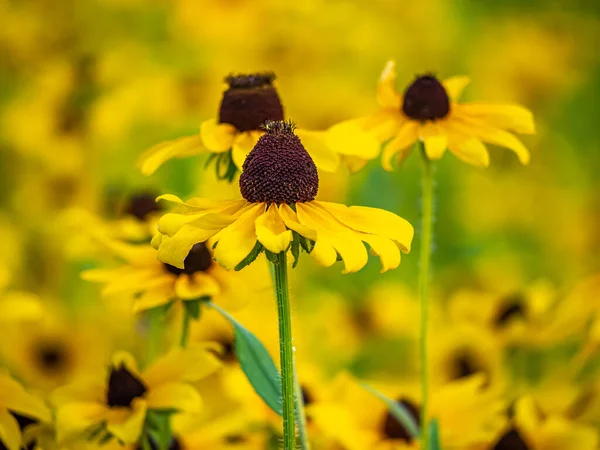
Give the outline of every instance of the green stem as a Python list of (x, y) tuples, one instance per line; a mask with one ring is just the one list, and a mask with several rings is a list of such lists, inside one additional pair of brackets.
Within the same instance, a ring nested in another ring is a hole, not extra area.
[(420, 252), (418, 282), (418, 291), (421, 311), (420, 332), (420, 358), (421, 380), (421, 438), (423, 450), (428, 450), (429, 446), (428, 425), (428, 408), (429, 396), (428, 387), (429, 383), (428, 364), (428, 343), (429, 283), (432, 246), (433, 224), (434, 181), (433, 164), (428, 158), (421, 143), (423, 160), (422, 183), (422, 207)]
[(180, 343), (181, 348), (187, 347), (188, 339), (189, 341), (190, 327), (191, 317), (186, 308), (184, 306), (182, 328), (181, 332)]
[(291, 322), (291, 312), (289, 300), (286, 252), (282, 252), (277, 255), (278, 262), (274, 264), (275, 280), (275, 288), (278, 308), (279, 324), (280, 354), (282, 397), (283, 421), (284, 443), (284, 450), (295, 450), (296, 446), (294, 398), (294, 367)]

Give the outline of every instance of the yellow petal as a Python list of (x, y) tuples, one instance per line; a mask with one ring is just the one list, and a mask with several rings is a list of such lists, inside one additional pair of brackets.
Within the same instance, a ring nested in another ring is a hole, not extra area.
[(384, 148), (382, 156), (382, 164), (385, 170), (389, 171), (393, 170), (392, 163), (392, 158), (398, 153), (400, 153), (402, 160), (407, 156), (409, 148), (418, 138), (418, 123), (413, 121), (406, 121), (400, 128), (397, 134)]
[(258, 131), (246, 131), (237, 135), (232, 146), (232, 158), (236, 166), (241, 170), (245, 159), (255, 146), (264, 132)]
[(143, 380), (152, 388), (168, 383), (179, 381), (194, 382), (202, 379), (213, 373), (221, 367), (221, 364), (212, 352), (208, 350), (206, 346), (190, 344), (186, 349), (175, 349), (165, 355), (157, 360), (143, 372)]
[(450, 145), (450, 150), (460, 159), (470, 164), (481, 167), (489, 167), (489, 154), (484, 144), (476, 138), (471, 138), (459, 143)]
[(131, 353), (124, 351), (117, 351), (112, 355), (111, 362), (113, 367), (124, 367), (132, 374), (139, 378), (140, 374), (138, 364), (136, 359)]
[(401, 259), (400, 251), (397, 245), (390, 239), (379, 235), (372, 235), (361, 233), (359, 236), (361, 240), (368, 243), (371, 248), (371, 252), (378, 256), (382, 265), (381, 274), (389, 270), (397, 268), (399, 266)]
[(356, 173), (365, 167), (365, 166), (368, 162), (367, 160), (354, 156), (345, 156), (344, 155), (343, 160), (345, 164), (348, 168), (351, 173)]
[(279, 210), (275, 204), (271, 204), (265, 214), (263, 214), (256, 219), (256, 235), (259, 242), (268, 250), (274, 253), (279, 253), (287, 250), (292, 240), (292, 231), (286, 229), (285, 225), (279, 213)]
[(414, 234), (414, 228), (409, 222), (397, 215), (388, 211), (376, 208), (357, 206), (348, 206), (340, 204), (327, 202), (314, 201), (313, 204), (325, 210), (342, 223), (348, 227), (361, 232), (371, 234), (384, 236), (398, 243), (406, 254), (409, 252)]
[(455, 76), (444, 80), (442, 84), (446, 91), (451, 101), (455, 102), (459, 99), (467, 85), (470, 83), (470, 78), (466, 76)]
[(300, 223), (296, 214), (289, 205), (285, 204), (281, 204), (279, 210), (281, 216), (287, 228), (297, 232), (301, 235), (306, 238), (314, 241), (317, 237), (317, 233), (312, 229)]
[(260, 203), (253, 206), (245, 212), (234, 222), (220, 232), (217, 246), (214, 252), (214, 257), (221, 265), (227, 269), (232, 269), (240, 263), (245, 257), (249, 255), (255, 245), (257, 240), (255, 224), (257, 218), (265, 212), (266, 207), (266, 203)]
[(200, 136), (205, 147), (212, 152), (217, 153), (224, 152), (232, 148), (235, 136), (238, 132), (234, 125), (218, 123), (214, 118), (203, 122), (200, 128)]
[(87, 402), (72, 402), (59, 407), (56, 411), (56, 420), (57, 440), (61, 442), (68, 438), (76, 436), (91, 426), (102, 422), (107, 417), (108, 411), (107, 407), (99, 403)]
[(377, 100), (380, 106), (384, 108), (396, 109), (400, 108), (401, 98), (397, 92), (395, 86), (397, 75), (394, 61), (388, 61), (380, 77), (377, 88)]
[(0, 375), (0, 406), (7, 408), (15, 412), (35, 418), (39, 419), (45, 422), (50, 422), (51, 418), (50, 411), (43, 401), (43, 400), (28, 392), (24, 388), (21, 384), (14, 380), (7, 374), (3, 372)]
[(207, 230), (219, 230), (227, 226), (235, 220), (234, 216), (228, 214), (224, 214), (208, 212), (199, 212), (201, 213), (187, 214), (167, 213), (159, 221), (158, 228), (160, 233), (169, 236), (173, 236), (180, 231), (183, 227), (187, 225)]
[(326, 172), (334, 172), (338, 169), (340, 160), (339, 156), (330, 145), (328, 141), (327, 132), (318, 131), (320, 132), (299, 129), (301, 130), (296, 130), (296, 134), (300, 139), (304, 147), (311, 157), (318, 168)]
[(4, 443), (4, 447), (9, 450), (19, 450), (21, 447), (21, 433), (19, 425), (15, 418), (4, 407), (0, 406), (0, 448)]
[(170, 159), (198, 154), (207, 151), (203, 145), (201, 137), (198, 135), (185, 137), (156, 145), (144, 153), (138, 160), (138, 165), (144, 175), (151, 175), (165, 162)]
[(536, 441), (540, 443), (540, 448), (557, 449), (597, 450), (598, 446), (598, 433), (594, 427), (573, 422), (557, 416), (548, 418), (541, 432), (538, 432)]
[(325, 267), (329, 267), (333, 265), (337, 260), (337, 254), (336, 250), (330, 242), (325, 239), (320, 239), (316, 241), (316, 242), (310, 254), (313, 259), (319, 264)]
[(35, 321), (41, 319), (44, 313), (44, 309), (40, 298), (36, 295), (26, 292), (13, 291), (3, 293), (0, 303), (0, 322), (29, 321)]
[(148, 393), (147, 398), (148, 407), (151, 409), (175, 409), (182, 412), (193, 413), (199, 413), (202, 408), (202, 399), (197, 390), (190, 385), (177, 382), (173, 382), (160, 385), (151, 389)]
[(407, 118), (398, 110), (383, 110), (369, 116), (364, 117), (357, 120), (365, 130), (374, 135), (378, 142), (383, 143), (397, 134), (403, 124), (407, 122)]
[(378, 157), (380, 150), (380, 145), (374, 134), (366, 132), (361, 125), (360, 120), (348, 120), (339, 123), (329, 128), (326, 133), (327, 142), (330, 148), (336, 153), (343, 155), (352, 155), (369, 160)]
[(158, 288), (144, 291), (142, 294), (135, 298), (133, 305), (133, 312), (137, 313), (167, 304), (174, 300), (174, 296), (173, 285), (166, 288)]
[(342, 258), (345, 268), (343, 273), (355, 272), (361, 269), (367, 262), (368, 258), (365, 246), (352, 230), (345, 227), (339, 222), (328, 212), (310, 202), (296, 204), (298, 218), (301, 223), (317, 232), (316, 245), (320, 241), (334, 247), (336, 251)]
[(206, 296), (212, 297), (220, 293), (221, 289), (216, 279), (206, 273), (198, 272), (191, 275), (182, 274), (178, 277), (175, 283), (175, 292), (178, 298), (183, 299), (195, 299)]
[(112, 408), (109, 413), (106, 426), (108, 431), (113, 434), (116, 438), (125, 443), (133, 443), (137, 441), (141, 434), (146, 415), (147, 407), (147, 402), (139, 397), (133, 400), (130, 408)]
[(444, 131), (441, 127), (434, 124), (429, 123), (420, 127), (420, 133), (424, 143), (426, 153), (429, 159), (434, 160), (439, 160), (443, 155), (448, 145), (448, 138)]
[(533, 115), (528, 109), (518, 105), (510, 105), (502, 104), (498, 105), (490, 104), (469, 103), (459, 105), (461, 115), (463, 114), (485, 122), (493, 127), (504, 129), (509, 129), (521, 134), (535, 134), (535, 127)]

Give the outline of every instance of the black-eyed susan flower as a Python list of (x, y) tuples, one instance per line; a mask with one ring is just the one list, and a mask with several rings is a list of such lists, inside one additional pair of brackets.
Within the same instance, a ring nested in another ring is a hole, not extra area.
[(71, 439), (77, 439), (98, 426), (103, 426), (108, 433), (124, 443), (134, 443), (140, 438), (147, 412), (153, 410), (172, 410), (188, 413), (198, 413), (202, 407), (202, 399), (192, 383), (208, 376), (221, 366), (218, 361), (205, 346), (191, 346), (183, 350), (173, 350), (155, 361), (147, 368), (140, 371), (134, 357), (130, 353), (120, 352), (115, 355), (107, 373), (102, 373), (92, 377), (82, 377), (65, 386), (59, 388), (53, 393), (52, 400), (56, 408), (57, 438), (59, 442)]
[[(147, 175), (151, 174), (169, 159), (204, 153), (210, 154), (215, 161), (218, 177), (231, 181), (243, 164), (247, 156), (265, 131), (261, 126), (267, 121), (280, 121), (284, 119), (284, 109), (278, 93), (274, 85), (275, 75), (271, 73), (256, 73), (252, 74), (231, 75), (225, 78), (228, 87), (223, 94), (217, 118), (204, 121), (201, 125), (199, 134), (159, 144), (146, 152), (140, 159), (141, 171)], [(318, 167), (323, 170), (334, 171), (339, 163), (339, 156), (326, 145), (326, 135), (308, 131), (298, 130), (299, 135), (306, 141), (308, 151)], [(372, 152), (372, 144), (368, 152)], [(360, 139), (361, 133), (356, 134)]]
[(379, 256), (384, 271), (395, 268), (400, 264), (401, 252), (409, 253), (414, 230), (407, 221), (392, 213), (374, 208), (343, 205), (315, 200), (318, 191), (319, 181), (316, 166), (289, 122), (271, 122), (266, 125), (266, 131), (245, 160), (239, 184), (243, 199), (222, 201), (195, 199), (185, 202), (170, 194), (160, 197), (181, 206), (182, 212), (165, 214), (159, 221), (159, 233), (153, 240), (153, 245), (158, 248), (159, 259), (178, 268), (183, 268), (186, 257), (195, 244), (211, 239), (215, 246), (214, 259), (227, 269), (240, 268), (251, 262), (264, 250), (274, 255), (291, 249), (296, 261), (301, 248), (310, 253), (315, 260), (325, 266), (331, 266), (340, 258), (344, 263), (344, 273), (359, 271), (367, 262), (368, 255), (364, 242), (370, 246), (371, 252)]
[(51, 417), (50, 410), (41, 399), (26, 391), (24, 387), (10, 376), (7, 372), (2, 370), (0, 373), (0, 447), (9, 450), (18, 450), (22, 448), (22, 431), (29, 425), (38, 421), (51, 422)]
[(431, 160), (441, 159), (447, 148), (460, 159), (470, 164), (484, 167), (489, 165), (489, 155), (485, 143), (506, 147), (515, 152), (521, 163), (528, 164), (530, 157), (529, 151), (511, 131), (524, 134), (533, 134), (535, 130), (532, 113), (525, 108), (517, 105), (473, 103), (458, 103), (459, 97), (469, 82), (468, 76), (456, 76), (440, 82), (432, 73), (419, 76), (406, 88), (403, 94), (398, 93), (395, 86), (396, 80), (395, 63), (390, 60), (382, 73), (377, 90), (377, 99), (382, 111), (361, 120), (364, 126), (375, 133), (382, 142), (388, 141), (382, 154), (382, 165), (387, 170), (392, 170), (392, 162), (395, 157), (406, 158), (415, 142), (422, 141), (426, 155)]

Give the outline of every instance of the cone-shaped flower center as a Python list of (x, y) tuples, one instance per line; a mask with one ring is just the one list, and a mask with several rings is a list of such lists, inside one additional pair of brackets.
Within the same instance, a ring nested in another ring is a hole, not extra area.
[(126, 369), (124, 365), (122, 365), (118, 368), (112, 368), (109, 378), (107, 396), (107, 404), (111, 407), (119, 406), (126, 407), (130, 407), (133, 400), (144, 395), (147, 389), (144, 383)]
[(418, 121), (424, 121), (441, 119), (447, 116), (450, 110), (450, 104), (448, 95), (442, 84), (432, 75), (424, 75), (418, 77), (405, 91), (402, 109), (407, 116)]
[[(398, 440), (402, 440), (409, 444), (413, 439), (402, 423), (397, 420), (389, 411), (383, 423), (383, 434), (389, 439)], [(407, 399), (402, 398), (396, 401), (407, 410), (418, 426), (420, 425), (420, 411), (419, 407)]]
[(146, 220), (150, 214), (161, 211), (159, 204), (155, 200), (157, 196), (149, 193), (140, 193), (131, 196), (124, 212), (127, 214), (131, 215), (142, 221)]
[(494, 446), (491, 450), (529, 450), (530, 448), (525, 442), (517, 430), (511, 429), (502, 436)]
[(244, 162), (239, 182), (242, 196), (249, 202), (285, 203), (289, 204), (312, 201), (317, 194), (319, 182), (316, 166), (299, 139), (294, 133), (294, 125), (290, 122), (268, 122), (265, 126), (266, 132), (259, 140)]
[(525, 300), (521, 294), (516, 293), (502, 300), (502, 304), (498, 311), (494, 320), (494, 324), (496, 328), (502, 328), (508, 324), (512, 319), (518, 317), (525, 318), (527, 313), (526, 309)]
[(219, 122), (233, 125), (241, 132), (260, 129), (261, 125), (270, 120), (275, 121), (283, 120), (284, 114), (282, 105), (276, 90), (272, 84), (276, 76), (272, 73), (259, 73), (255, 74), (230, 76), (225, 79), (230, 87), (223, 93), (219, 114)]
[(55, 342), (42, 342), (37, 346), (35, 353), (35, 361), (39, 368), (47, 372), (54, 373), (60, 372), (66, 365), (68, 361), (68, 353), (65, 347), (61, 343)]
[(212, 266), (212, 256), (205, 243), (203, 242), (194, 245), (187, 256), (184, 261), (184, 269), (180, 269), (174, 266), (164, 263), (163, 263), (166, 270), (171, 273), (177, 275), (186, 274), (190, 275), (196, 272), (205, 272)]

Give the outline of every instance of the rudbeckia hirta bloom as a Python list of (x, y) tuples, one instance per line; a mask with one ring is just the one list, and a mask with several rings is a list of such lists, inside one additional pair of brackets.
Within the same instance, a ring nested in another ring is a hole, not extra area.
[(241, 268), (254, 260), (264, 249), (268, 256), (291, 250), (296, 262), (301, 248), (310, 253), (317, 262), (325, 266), (332, 266), (338, 259), (343, 261), (345, 273), (358, 271), (367, 263), (368, 255), (364, 242), (380, 258), (383, 271), (395, 268), (400, 264), (401, 252), (409, 253), (414, 229), (407, 221), (392, 213), (374, 208), (343, 205), (315, 200), (319, 183), (316, 166), (289, 122), (271, 122), (266, 125), (266, 131), (245, 161), (239, 183), (243, 199), (220, 201), (195, 198), (185, 203), (171, 194), (161, 197), (180, 205), (182, 212), (165, 214), (159, 221), (159, 233), (153, 240), (153, 245), (158, 248), (159, 259), (178, 268), (183, 268), (185, 259), (195, 244), (211, 239), (214, 247), (214, 259), (227, 269)]
[(34, 395), (28, 392), (5, 371), (0, 371), (0, 448), (5, 448), (9, 450), (18, 450), (22, 448), (22, 441), (21, 428), (19, 420), (23, 421), (29, 419), (35, 421), (40, 420), (46, 422), (51, 422), (51, 416), (50, 411), (43, 401)]
[(375, 132), (382, 142), (388, 141), (382, 155), (382, 165), (387, 170), (392, 170), (392, 162), (395, 157), (406, 158), (415, 142), (422, 141), (426, 155), (431, 160), (441, 159), (447, 148), (460, 159), (472, 165), (485, 167), (489, 165), (489, 155), (485, 143), (506, 147), (515, 152), (521, 163), (528, 164), (530, 157), (529, 151), (511, 131), (523, 134), (533, 134), (535, 130), (533, 117), (530, 111), (518, 105), (474, 103), (458, 103), (459, 98), (469, 81), (468, 77), (458, 76), (447, 79), (441, 82), (432, 74), (419, 75), (406, 89), (403, 96), (395, 90), (396, 74), (394, 61), (389, 61), (382, 74), (377, 89), (377, 99), (382, 110), (375, 115), (365, 118), (361, 121), (366, 128)]
[[(143, 174), (150, 175), (169, 159), (189, 156), (207, 152), (215, 162), (218, 177), (231, 181), (243, 164), (245, 159), (265, 131), (261, 127), (267, 121), (279, 121), (284, 119), (284, 110), (274, 83), (275, 77), (274, 73), (256, 73), (250, 74), (231, 75), (225, 78), (228, 88), (223, 94), (219, 110), (218, 118), (205, 121), (201, 124), (199, 134), (159, 144), (146, 152), (139, 160)], [(340, 157), (325, 144), (325, 135), (314, 132), (299, 130), (299, 134), (306, 142), (308, 151), (318, 167), (323, 170), (334, 171), (338, 165)]]
[(182, 350), (174, 350), (157, 360), (143, 371), (138, 370), (137, 362), (131, 354), (122, 352), (115, 355), (107, 373), (94, 377), (84, 377), (56, 390), (53, 395), (53, 402), (56, 407), (57, 440), (61, 442), (67, 439), (75, 439), (99, 426), (103, 426), (108, 433), (124, 443), (134, 443), (140, 438), (147, 412), (151, 410), (174, 410), (186, 413), (198, 413), (202, 407), (202, 399), (199, 393), (191, 384), (206, 377), (215, 372), (220, 365), (215, 357), (206, 347), (195, 346)]

